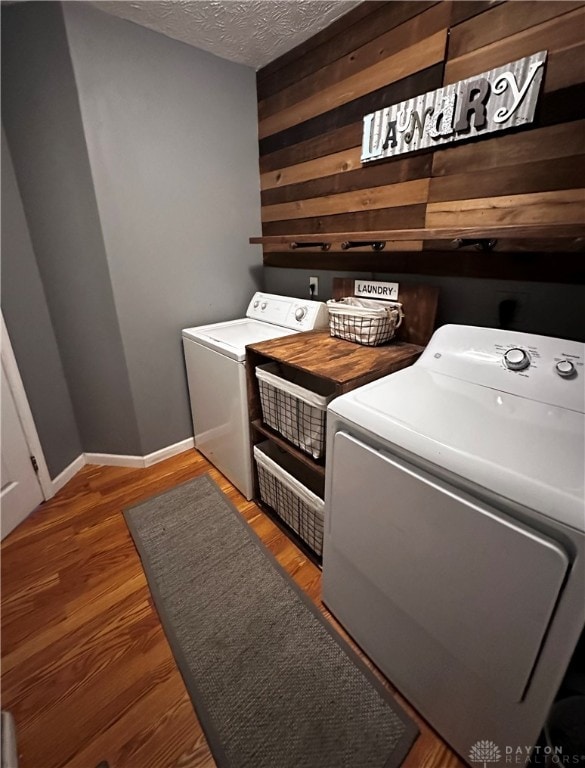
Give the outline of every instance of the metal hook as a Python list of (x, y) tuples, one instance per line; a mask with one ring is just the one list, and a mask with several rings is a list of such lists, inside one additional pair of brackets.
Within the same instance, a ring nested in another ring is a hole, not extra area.
[(497, 243), (497, 239), (488, 239), (484, 238), (472, 239), (467, 239), (457, 238), (453, 241), (453, 245), (458, 249), (470, 246), (474, 246), (476, 250), (481, 250), (488, 252), (493, 250)]
[(330, 250), (331, 244), (324, 242), (296, 242), (294, 241), (290, 243), (290, 248), (294, 250), (295, 249), (310, 248), (319, 247), (322, 251), (326, 251)]
[(346, 241), (341, 244), (341, 249), (346, 250), (353, 248), (370, 246), (374, 251), (380, 251), (384, 249), (387, 241)]

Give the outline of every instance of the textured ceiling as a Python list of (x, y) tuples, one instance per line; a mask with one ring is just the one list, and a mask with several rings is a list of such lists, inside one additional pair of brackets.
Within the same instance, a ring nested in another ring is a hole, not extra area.
[(224, 58), (258, 69), (309, 38), (357, 5), (360, 0), (283, 0), (238, 2), (234, 0), (169, 0), (157, 1), (109, 0), (105, 2), (93, 2), (95, 6), (109, 13), (131, 21)]

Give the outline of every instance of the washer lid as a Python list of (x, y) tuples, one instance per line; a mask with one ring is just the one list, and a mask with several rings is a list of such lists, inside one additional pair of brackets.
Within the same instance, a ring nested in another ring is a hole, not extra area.
[(190, 339), (238, 361), (244, 361), (246, 357), (246, 345), (295, 333), (296, 331), (272, 324), (246, 318), (187, 329), (182, 330), (183, 338)]
[(491, 491), (579, 530), (585, 531), (585, 418), (583, 414), (467, 382), (415, 365), (353, 391), (334, 400), (329, 407), (330, 411), (364, 428), (382, 439)]

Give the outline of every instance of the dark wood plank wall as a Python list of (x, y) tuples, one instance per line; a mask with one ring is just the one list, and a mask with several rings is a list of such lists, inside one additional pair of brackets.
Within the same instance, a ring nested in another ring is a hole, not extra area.
[[(364, 2), (330, 27), (260, 71), (257, 78), (263, 236), (406, 228), (516, 224), (579, 223), (584, 221), (585, 121), (585, 3), (548, 0), (405, 2)], [(539, 51), (549, 52), (535, 123), (523, 129), (434, 151), (424, 151), (361, 168), (360, 162), (362, 118), (367, 113)], [(449, 242), (388, 243), (384, 251), (292, 250), (287, 244), (264, 245), (264, 264), (273, 266), (403, 272), (585, 283), (581, 240), (499, 241), (493, 253), (453, 249)]]

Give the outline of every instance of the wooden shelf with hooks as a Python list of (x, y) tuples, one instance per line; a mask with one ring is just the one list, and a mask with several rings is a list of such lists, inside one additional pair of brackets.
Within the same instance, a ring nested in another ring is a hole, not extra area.
[(347, 241), (379, 241), (400, 242), (434, 240), (522, 239), (538, 240), (553, 239), (585, 239), (585, 224), (579, 224), (503, 225), (491, 226), (407, 229), (372, 231), (277, 235), (258, 237), (250, 237), (249, 242), (253, 244), (272, 245), (298, 243), (321, 243), (340, 244)]
[(379, 273), (412, 274), (579, 284), (585, 283), (583, 256), (585, 249), (585, 223), (559, 224), (509, 224), (484, 226), (317, 233), (284, 234), (250, 238), (249, 243), (263, 245), (263, 264), (268, 267), (374, 272)]

